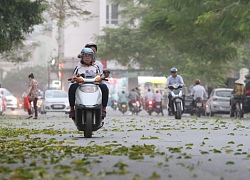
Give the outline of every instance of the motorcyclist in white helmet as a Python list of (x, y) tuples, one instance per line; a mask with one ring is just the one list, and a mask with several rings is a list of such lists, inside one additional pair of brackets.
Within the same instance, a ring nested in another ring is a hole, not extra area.
[[(182, 77), (176, 73), (178, 72), (177, 68), (173, 67), (172, 69), (171, 67), (171, 75), (167, 77), (166, 85), (166, 89), (168, 89), (169, 85), (178, 84), (185, 86), (185, 84)], [(169, 102), (169, 109), (168, 107), (169, 114), (167, 115), (172, 115), (173, 109), (172, 111), (173, 106), (172, 101), (172, 97), (170, 93), (170, 91), (168, 96)], [(183, 106), (185, 102), (184, 98), (186, 97), (184, 95), (183, 100)]]

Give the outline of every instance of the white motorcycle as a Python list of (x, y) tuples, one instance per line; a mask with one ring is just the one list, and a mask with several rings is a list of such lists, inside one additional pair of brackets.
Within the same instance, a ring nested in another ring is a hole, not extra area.
[(80, 77), (79, 77), (72, 79), (68, 79), (72, 82), (78, 82), (79, 86), (76, 91), (75, 100), (75, 119), (74, 121), (76, 126), (79, 131), (84, 131), (84, 135), (87, 139), (92, 137), (92, 131), (96, 131), (102, 127), (103, 126), (102, 117), (102, 93), (100, 88), (98, 84), (103, 80), (99, 75), (91, 74), (81, 74)]
[(173, 106), (171, 110), (175, 116), (175, 119), (181, 119), (182, 114), (184, 111), (184, 107), (183, 103), (184, 95), (182, 91), (182, 89), (183, 85), (175, 84), (171, 85), (170, 84), (169, 88), (171, 92), (170, 93), (172, 97), (171, 100), (172, 107)]

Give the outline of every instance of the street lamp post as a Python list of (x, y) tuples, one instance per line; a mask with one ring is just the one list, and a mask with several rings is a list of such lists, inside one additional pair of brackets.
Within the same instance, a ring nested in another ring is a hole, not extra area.
[(48, 89), (50, 89), (50, 63), (48, 61)]
[(55, 59), (54, 58), (48, 62), (48, 89), (50, 89), (50, 84), (51, 78), (50, 80), (51, 70), (51, 66), (54, 66), (55, 64)]

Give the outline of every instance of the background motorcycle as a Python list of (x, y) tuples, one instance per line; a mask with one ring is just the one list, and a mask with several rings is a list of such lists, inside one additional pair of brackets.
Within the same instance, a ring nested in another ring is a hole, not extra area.
[(196, 98), (195, 102), (194, 113), (198, 116), (196, 117), (200, 117), (203, 113), (203, 103), (201, 98), (199, 96), (198, 98)]
[(112, 110), (117, 110), (118, 106), (118, 104), (116, 100), (112, 100), (111, 105), (111, 107), (114, 109)]
[(171, 110), (175, 116), (175, 119), (181, 119), (182, 114), (184, 111), (184, 107), (183, 103), (184, 95), (182, 91), (182, 89), (183, 85), (178, 84), (174, 84), (169, 86), (171, 96), (172, 96), (171, 100), (171, 104), (172, 104)]
[(127, 111), (128, 106), (126, 102), (123, 102), (119, 104), (119, 111), (121, 111), (124, 115)]
[(79, 83), (79, 87), (77, 88), (75, 98), (76, 96), (75, 105), (75, 119), (74, 121), (76, 126), (79, 131), (84, 131), (84, 136), (88, 138), (92, 138), (92, 131), (96, 131), (100, 128), (102, 127), (102, 93), (100, 89), (98, 84), (100, 83), (102, 79), (99, 75), (97, 76), (94, 74), (82, 74), (78, 77), (72, 80)]
[(150, 116), (152, 113), (153, 111), (154, 113), (154, 103), (155, 105), (154, 101), (147, 101), (146, 104), (146, 110)]
[(163, 113), (162, 112), (161, 102), (155, 102), (154, 109), (154, 110), (159, 116), (159, 113)]
[(140, 108), (140, 102), (138, 101), (133, 100), (132, 102), (131, 100), (131, 110), (129, 110), (133, 113), (131, 114), (139, 115), (137, 114), (141, 111)]

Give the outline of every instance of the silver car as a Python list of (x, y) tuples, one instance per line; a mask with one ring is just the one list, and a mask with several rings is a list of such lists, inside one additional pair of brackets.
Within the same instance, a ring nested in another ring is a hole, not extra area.
[(217, 113), (218, 114), (229, 114), (230, 112), (230, 99), (232, 95), (231, 92), (232, 94), (233, 89), (227, 88), (214, 88), (211, 93), (209, 98), (206, 103), (206, 115), (211, 116), (212, 116)]
[(69, 113), (70, 109), (69, 105), (68, 94), (66, 91), (62, 90), (46, 90), (45, 93), (44, 98), (41, 104), (41, 114), (45, 114), (48, 112), (62, 112)]

